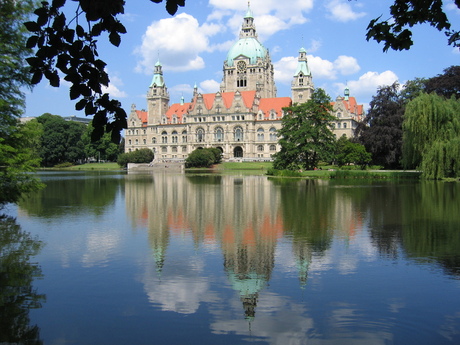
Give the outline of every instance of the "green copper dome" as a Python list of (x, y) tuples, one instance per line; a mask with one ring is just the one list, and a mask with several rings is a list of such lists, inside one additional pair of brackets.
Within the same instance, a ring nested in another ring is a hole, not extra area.
[(242, 38), (237, 41), (229, 51), (227, 55), (227, 66), (234, 66), (234, 59), (242, 55), (250, 59), (250, 64), (255, 64), (259, 58), (265, 59), (267, 55), (267, 50), (256, 38), (252, 37), (248, 37), (246, 38)]

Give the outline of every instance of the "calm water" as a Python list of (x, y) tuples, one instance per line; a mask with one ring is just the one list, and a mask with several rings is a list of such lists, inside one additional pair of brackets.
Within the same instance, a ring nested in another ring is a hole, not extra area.
[(17, 219), (3, 219), (1, 245), (3, 278), (2, 296), (9, 301), (2, 307), (0, 342), (16, 341), (19, 336), (31, 343), (60, 344), (455, 344), (460, 344), (460, 184), (371, 181), (331, 181), (281, 180), (258, 176), (148, 174), (44, 173), (41, 177), (48, 187), (17, 206), (9, 206), (5, 211)]

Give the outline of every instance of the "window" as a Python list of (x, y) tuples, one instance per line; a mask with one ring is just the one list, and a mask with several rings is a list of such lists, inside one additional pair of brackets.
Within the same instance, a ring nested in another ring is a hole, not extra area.
[(137, 138), (135, 141), (136, 146), (137, 145), (138, 145), (139, 142)]
[(172, 152), (175, 153), (177, 153), (177, 146), (173, 146), (172, 148)]
[(344, 121), (343, 126), (344, 129), (347, 128), (347, 122), (346, 124)]
[(221, 127), (217, 127), (215, 131), (215, 140), (219, 142), (223, 141), (224, 136), (224, 132), (222, 128)]
[(270, 151), (276, 151), (276, 146), (274, 145), (270, 145), (269, 148)]
[(184, 130), (182, 133), (182, 142), (185, 143), (187, 142), (187, 131)]
[(204, 130), (202, 128), (198, 128), (196, 133), (197, 137), (197, 142), (203, 142), (204, 140)]
[(276, 129), (273, 126), (271, 129), (270, 127), (269, 133), (270, 141), (276, 141), (277, 139)]
[(162, 137), (162, 143), (165, 144), (168, 142), (167, 137), (167, 133), (168, 132), (164, 131), (161, 133)]
[(263, 152), (263, 145), (258, 145), (257, 147), (257, 151), (262, 152)]
[(178, 135), (177, 131), (173, 131), (172, 134), (172, 143), (177, 143), (178, 141)]
[(152, 139), (152, 144), (156, 144), (156, 139), (154, 136)]
[(143, 139), (143, 144), (146, 145), (146, 139)]
[(163, 147), (162, 148), (162, 153), (166, 153), (167, 151), (167, 147), (165, 146)]
[(128, 142), (129, 145), (133, 144), (132, 143), (131, 139), (129, 139)]
[(237, 141), (242, 141), (243, 139), (243, 129), (240, 127), (236, 127), (234, 131), (234, 140)]
[(182, 146), (182, 152), (186, 152), (187, 148), (186, 146)]
[(264, 141), (264, 130), (263, 128), (259, 128), (257, 131), (257, 141)]
[(341, 123), (337, 123), (337, 128), (340, 129), (341, 127)]

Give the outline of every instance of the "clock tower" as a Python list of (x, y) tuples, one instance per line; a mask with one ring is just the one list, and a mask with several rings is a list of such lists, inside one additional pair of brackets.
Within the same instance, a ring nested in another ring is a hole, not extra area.
[(238, 41), (233, 46), (229, 51), (223, 67), (223, 79), (221, 85), (221, 92), (250, 91), (257, 90), (262, 98), (272, 98), (276, 97), (276, 88), (274, 80), (274, 70), (268, 50), (259, 42), (256, 31), (252, 12), (249, 7), (244, 18)]

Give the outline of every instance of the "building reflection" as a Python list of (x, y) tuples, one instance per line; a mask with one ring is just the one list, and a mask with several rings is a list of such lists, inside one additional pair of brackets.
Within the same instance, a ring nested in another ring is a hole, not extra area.
[(304, 287), (307, 283), (310, 266), (314, 255), (322, 255), (329, 248), (334, 231), (351, 240), (361, 222), (347, 196), (322, 181), (295, 181), (286, 186), (284, 181), (282, 185), (263, 176), (230, 176), (210, 175), (204, 176), (160, 173), (149, 175), (133, 175), (128, 178), (125, 190), (126, 209), (135, 227), (144, 227), (148, 229), (148, 237), (156, 266), (157, 274), (160, 276), (167, 257), (168, 247), (171, 241), (171, 236), (190, 236), (195, 246), (212, 246), (220, 249), (223, 257), (223, 265), (228, 281), (239, 296), (244, 312), (245, 319), (254, 319), (260, 292), (266, 287), (271, 278), (275, 263), (275, 253), (278, 241), (283, 235), (292, 238), (292, 256), (298, 271), (300, 285)]

